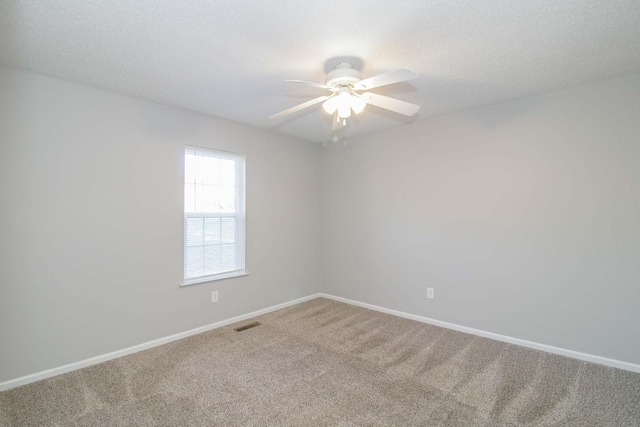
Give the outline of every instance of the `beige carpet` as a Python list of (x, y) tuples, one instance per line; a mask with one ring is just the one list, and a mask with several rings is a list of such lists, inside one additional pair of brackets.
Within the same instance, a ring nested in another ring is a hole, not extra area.
[(320, 425), (343, 426), (640, 426), (640, 374), (609, 368), (452, 331), (323, 299), (317, 299), (256, 318), (263, 325), (237, 333), (232, 328), (252, 321), (225, 327), (129, 356), (0, 393), (0, 426), (123, 426), (146, 425), (185, 426), (264, 426), (277, 425), (310, 426)]

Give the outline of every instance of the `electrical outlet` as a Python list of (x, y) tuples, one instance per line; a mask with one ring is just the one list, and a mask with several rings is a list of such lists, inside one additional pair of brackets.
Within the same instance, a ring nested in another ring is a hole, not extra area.
[(434, 288), (427, 288), (427, 298), (432, 299), (434, 299)]
[(211, 296), (211, 302), (214, 303), (218, 302), (218, 291), (212, 291)]

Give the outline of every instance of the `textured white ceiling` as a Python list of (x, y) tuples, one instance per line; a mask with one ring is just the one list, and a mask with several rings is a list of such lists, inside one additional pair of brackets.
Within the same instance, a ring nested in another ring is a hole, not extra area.
[[(245, 1), (233, 0), (150, 0), (142, 1), (120, 0), (98, 2), (83, 0), (17, 1), (0, 1), (0, 64), (28, 70), (106, 89), (320, 142), (330, 140), (330, 118), (317, 106), (275, 124), (268, 116), (322, 94), (319, 89), (284, 83), (285, 78), (324, 82), (324, 76), (340, 58), (353, 58), (365, 77), (402, 67), (410, 67), (421, 76), (413, 81), (382, 88), (378, 92), (421, 105), (416, 120), (617, 75), (640, 71), (640, 0), (394, 0), (330, 0), (318, 1), (270, 0)], [(351, 122), (345, 136), (360, 134), (412, 121), (368, 105), (366, 113)]]

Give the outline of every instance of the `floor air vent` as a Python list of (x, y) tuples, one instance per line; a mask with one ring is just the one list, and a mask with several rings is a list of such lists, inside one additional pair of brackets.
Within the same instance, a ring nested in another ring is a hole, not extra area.
[(235, 331), (240, 332), (259, 326), (261, 323), (256, 321), (240, 327), (236, 328), (234, 328)]

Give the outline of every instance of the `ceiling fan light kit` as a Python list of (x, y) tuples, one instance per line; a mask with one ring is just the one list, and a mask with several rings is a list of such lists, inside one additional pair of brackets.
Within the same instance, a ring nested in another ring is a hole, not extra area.
[(287, 82), (298, 83), (320, 88), (330, 91), (329, 95), (322, 96), (298, 105), (271, 116), (270, 119), (278, 119), (322, 102), (323, 109), (329, 114), (333, 115), (332, 131), (336, 131), (347, 124), (346, 119), (351, 117), (352, 113), (357, 114), (361, 113), (368, 104), (409, 116), (413, 115), (419, 110), (420, 106), (400, 100), (365, 91), (379, 87), (410, 80), (418, 76), (415, 72), (407, 68), (403, 68), (385, 73), (363, 80), (359, 71), (352, 68), (350, 63), (342, 62), (337, 65), (335, 69), (328, 73), (324, 84), (297, 80), (287, 80)]
[(346, 87), (341, 87), (336, 96), (332, 96), (322, 104), (324, 109), (328, 114), (333, 115), (337, 112), (338, 117), (344, 119), (348, 118), (351, 114), (351, 109), (356, 114), (361, 113), (366, 105), (366, 101), (356, 94), (352, 94), (350, 90)]

